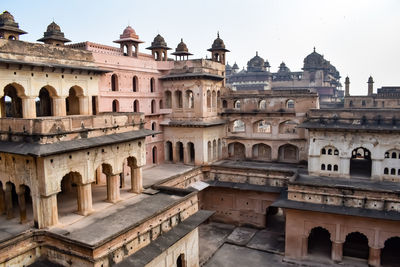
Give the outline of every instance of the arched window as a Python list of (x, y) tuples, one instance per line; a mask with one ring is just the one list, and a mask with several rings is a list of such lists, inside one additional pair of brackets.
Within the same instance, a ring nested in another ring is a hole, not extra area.
[(114, 91), (118, 91), (118, 76), (115, 74), (114, 73), (111, 77), (111, 90)]
[(18, 95), (17, 88), (9, 83), (4, 89), (4, 95), (1, 99), (1, 105), (2, 115), (3, 117), (7, 117), (22, 118), (22, 100)]
[(256, 132), (263, 133), (271, 133), (271, 125), (264, 120), (262, 120), (256, 123), (257, 127), (256, 128)]
[(391, 171), (390, 175), (391, 174), (392, 175), (396, 175), (396, 169), (392, 168)]
[(324, 148), (321, 149), (321, 154), (326, 154), (326, 149)]
[(220, 91), (217, 91), (217, 108), (221, 108), (221, 100)]
[(207, 103), (207, 108), (211, 108), (211, 93), (208, 89), (207, 94), (207, 102), (206, 105)]
[(176, 266), (179, 267), (186, 267), (185, 255), (184, 254), (180, 254), (178, 258), (177, 257)]
[(338, 171), (338, 165), (335, 164), (334, 167), (334, 171)]
[(258, 108), (261, 110), (265, 110), (267, 108), (267, 104), (266, 100), (261, 100), (259, 103)]
[(397, 157), (397, 153), (396, 152), (392, 152), (392, 154), (391, 158), (392, 158), (396, 159)]
[(332, 165), (330, 164), (327, 165), (327, 170), (330, 171), (332, 170)]
[(80, 110), (78, 93), (76, 89), (77, 88), (71, 87), (69, 91), (69, 95), (66, 99), (66, 111), (67, 115), (76, 115), (80, 114)]
[(326, 166), (325, 168), (325, 164), (321, 164), (321, 170), (325, 170)]
[(223, 108), (227, 108), (227, 101), (225, 100), (222, 101), (222, 106)]
[(139, 101), (137, 100), (135, 100), (133, 104), (133, 111), (136, 112), (140, 112), (139, 105)]
[(295, 104), (294, 100), (288, 100), (287, 103), (287, 107), (288, 109), (292, 109), (295, 108)]
[(385, 158), (389, 158), (390, 154), (389, 156), (389, 152), (385, 152)]
[(119, 112), (119, 104), (118, 100), (113, 100), (112, 103), (112, 112)]
[(285, 121), (279, 124), (279, 133), (286, 134), (294, 134), (298, 131), (296, 130), (297, 126), (297, 123), (289, 120), (290, 121)]
[(178, 91), (175, 91), (175, 98), (176, 104), (176, 108), (181, 108), (183, 107), (182, 92), (180, 90), (176, 90)]
[(233, 132), (245, 132), (245, 125), (243, 121), (241, 120), (236, 120), (233, 122), (232, 131)]
[(365, 106), (366, 104), (365, 100), (362, 100), (362, 106)]
[(334, 150), (334, 155), (339, 155), (339, 150), (337, 149)]
[(186, 93), (186, 98), (187, 108), (192, 109), (194, 108), (194, 101), (193, 92), (191, 90), (187, 90)]
[(132, 80), (132, 88), (133, 92), (137, 92), (138, 88), (138, 80), (137, 76), (134, 76)]
[(152, 114), (156, 112), (156, 102), (157, 101), (153, 100), (151, 102), (151, 112)]
[(157, 148), (155, 145), (152, 149), (152, 163), (155, 164), (157, 163)]
[(328, 155), (332, 155), (332, 149), (328, 149)]
[(389, 169), (388, 168), (384, 168), (384, 174), (387, 175), (389, 174)]
[(51, 98), (49, 90), (47, 88), (43, 87), (39, 92), (39, 96), (36, 103), (36, 113), (38, 117), (43, 116), (52, 116), (53, 111), (52, 102), (52, 98)]
[(166, 108), (172, 108), (172, 97), (171, 92), (167, 90), (166, 92), (165, 90), (165, 100)]
[(213, 109), (216, 108), (217, 104), (216, 92), (214, 91), (212, 91), (212, 107)]
[[(152, 122), (151, 127), (152, 130), (155, 131), (156, 131), (156, 122)], [(155, 137), (155, 135), (152, 135), (152, 137)]]
[(240, 109), (241, 108), (241, 104), (240, 100), (236, 100), (234, 103), (234, 109)]
[(159, 100), (159, 108), (162, 109), (163, 109), (163, 101), (161, 100)]
[(156, 79), (152, 78), (150, 80), (150, 92), (155, 92), (155, 80)]

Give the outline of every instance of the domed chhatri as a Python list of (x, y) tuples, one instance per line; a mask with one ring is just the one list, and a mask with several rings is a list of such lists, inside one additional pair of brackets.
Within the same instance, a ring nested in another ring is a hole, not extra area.
[(314, 46), (313, 52), (307, 56), (304, 60), (304, 65), (303, 70), (321, 69), (328, 68), (329, 66), (328, 62), (326, 61), (322, 55), (316, 52), (315, 48)]
[(188, 58), (188, 56), (192, 55), (189, 51), (186, 44), (184, 43), (182, 38), (181, 37), (181, 41), (177, 46), (174, 53), (171, 53), (171, 54), (176, 56), (176, 58), (179, 57), (179, 60), (185, 60), (185, 56), (187, 60)]
[(265, 63), (264, 59), (259, 56), (258, 53), (259, 52), (256, 52), (256, 56), (249, 60), (247, 64), (247, 70), (250, 72), (258, 72), (265, 71)]
[(153, 56), (156, 61), (166, 61), (168, 60), (167, 55), (167, 50), (171, 50), (172, 49), (168, 47), (166, 42), (164, 38), (159, 34), (157, 34), (150, 46), (151, 47), (145, 48), (151, 50)]
[(19, 35), (25, 34), (28, 33), (20, 29), (18, 23), (15, 22), (14, 18), (8, 11), (4, 11), (0, 16), (0, 39), (19, 40)]
[(225, 53), (227, 52), (231, 52), (227, 49), (226, 48), (224, 42), (220, 37), (218, 31), (217, 36), (217, 37), (214, 41), (211, 48), (207, 50), (211, 52), (213, 61), (219, 62), (225, 65)]
[(119, 43), (122, 51), (124, 55), (137, 57), (139, 52), (139, 44), (144, 42), (140, 40), (134, 29), (130, 26), (128, 26), (122, 31), (124, 32), (120, 35), (120, 39), (114, 41), (114, 43)]
[(64, 34), (61, 30), (60, 26), (53, 21), (53, 22), (48, 25), (47, 30), (48, 31), (44, 32), (44, 37), (40, 39), (37, 40), (43, 42), (46, 44), (54, 45), (59, 46), (63, 46), (66, 42), (70, 42), (70, 40), (64, 37)]

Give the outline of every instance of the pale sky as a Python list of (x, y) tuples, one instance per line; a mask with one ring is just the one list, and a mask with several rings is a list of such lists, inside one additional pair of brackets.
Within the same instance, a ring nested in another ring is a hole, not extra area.
[(172, 0), (168, 1), (152, 0), (141, 1), (131, 0), (48, 0), (1, 0), (1, 12), (8, 10), (27, 34), (22, 36), (21, 40), (33, 42), (42, 37), (47, 25), (54, 20), (60, 26), (66, 37), (74, 42), (88, 41), (117, 46), (111, 42), (117, 39), (127, 25), (131, 25), (142, 40), (146, 42), (140, 46), (140, 51), (144, 52), (158, 32), (162, 34), (170, 48), (174, 49), (182, 37), (195, 58), (205, 58), (218, 31), (230, 52), (227, 56), (227, 60), (231, 65), (236, 61), (241, 69), (258, 51), (260, 56), (269, 61), (275, 73), (283, 60), (292, 71), (301, 71), (304, 58), (312, 51), (313, 47), (336, 67), (342, 75), (342, 84), (346, 75), (350, 77), (350, 94), (355, 95), (367, 94), (367, 78), (372, 75), (375, 82), (374, 89), (384, 86), (400, 86), (400, 0), (337, 0), (333, 1), (315, 0), (203, 0), (199, 1), (187, 0)]

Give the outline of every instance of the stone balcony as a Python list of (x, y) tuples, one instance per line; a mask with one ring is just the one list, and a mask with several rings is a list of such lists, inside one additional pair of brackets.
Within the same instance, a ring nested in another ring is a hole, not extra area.
[(101, 113), (97, 115), (75, 115), (60, 117), (42, 117), (30, 119), (20, 118), (0, 118), (0, 141), (24, 142), (44, 144), (62, 141), (76, 140), (82, 138), (88, 138), (139, 130), (144, 127), (144, 113)]

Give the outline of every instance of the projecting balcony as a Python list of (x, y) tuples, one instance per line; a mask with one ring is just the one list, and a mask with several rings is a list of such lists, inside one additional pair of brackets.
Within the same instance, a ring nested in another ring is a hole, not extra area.
[(47, 143), (52, 143), (58, 141), (65, 141), (75, 139), (93, 137), (138, 130), (144, 127), (144, 113), (101, 113), (97, 115), (74, 115), (59, 117), (50, 116), (48, 117), (41, 117), (29, 119), (23, 118), (0, 118), (0, 137), (2, 141), (24, 142)]

